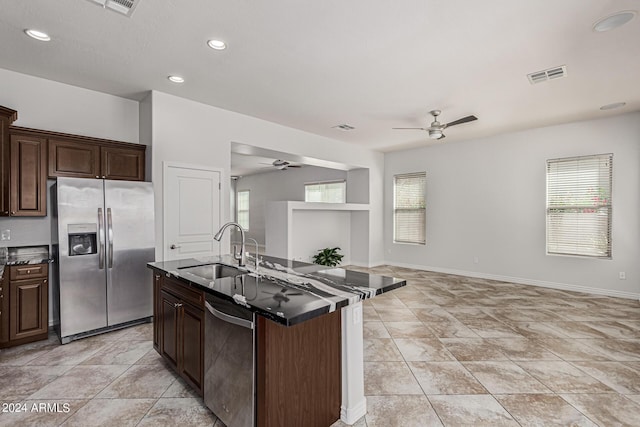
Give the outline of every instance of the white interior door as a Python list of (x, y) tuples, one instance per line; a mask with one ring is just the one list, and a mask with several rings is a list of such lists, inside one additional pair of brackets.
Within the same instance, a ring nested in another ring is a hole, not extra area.
[(221, 209), (221, 171), (198, 166), (180, 165), (165, 163), (163, 173), (164, 182), (163, 203), (164, 231), (164, 260), (172, 260), (186, 258), (219, 255), (219, 244), (212, 238), (220, 227)]

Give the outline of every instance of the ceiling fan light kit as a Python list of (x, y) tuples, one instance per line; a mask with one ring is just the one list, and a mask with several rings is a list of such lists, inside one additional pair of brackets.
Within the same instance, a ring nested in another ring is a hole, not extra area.
[(435, 130), (429, 130), (428, 133), (430, 138), (435, 139), (439, 139), (443, 137), (443, 133), (442, 130), (438, 130), (434, 129)]

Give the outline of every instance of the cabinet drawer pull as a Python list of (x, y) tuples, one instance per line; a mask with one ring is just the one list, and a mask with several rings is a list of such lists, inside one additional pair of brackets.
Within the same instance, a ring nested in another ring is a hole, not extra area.
[(182, 307), (184, 305), (181, 303), (174, 303), (174, 308)]

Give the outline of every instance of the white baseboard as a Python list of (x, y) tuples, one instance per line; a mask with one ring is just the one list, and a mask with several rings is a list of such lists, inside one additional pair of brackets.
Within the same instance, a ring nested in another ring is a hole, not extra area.
[(346, 408), (343, 404), (341, 407), (341, 419), (345, 424), (352, 425), (358, 421), (361, 418), (366, 415), (367, 411), (367, 407), (366, 398), (363, 398), (360, 402), (352, 407)]
[(342, 263), (345, 265), (351, 265), (359, 267), (367, 268), (371, 268), (384, 265), (384, 261), (366, 262), (351, 261), (350, 263)]
[(494, 280), (519, 284), (530, 285), (554, 289), (571, 291), (622, 298), (640, 300), (640, 293), (636, 293), (600, 288), (596, 288), (579, 285), (570, 284), (507, 276), (484, 273), (452, 269), (411, 264), (392, 262), (387, 261), (387, 265), (448, 274), (477, 278)]

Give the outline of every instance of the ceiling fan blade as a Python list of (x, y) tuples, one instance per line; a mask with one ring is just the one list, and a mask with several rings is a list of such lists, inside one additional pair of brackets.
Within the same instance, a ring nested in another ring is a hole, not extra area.
[(449, 127), (477, 120), (479, 119), (475, 115), (470, 115), (446, 124), (445, 127)]
[(445, 133), (444, 135), (443, 133), (441, 137), (436, 140), (439, 140), (444, 139), (446, 137)]
[(300, 168), (303, 166), (299, 165), (289, 165), (286, 167), (291, 168)]
[(422, 128), (393, 128), (391, 129), (398, 130), (426, 130), (428, 129)]

